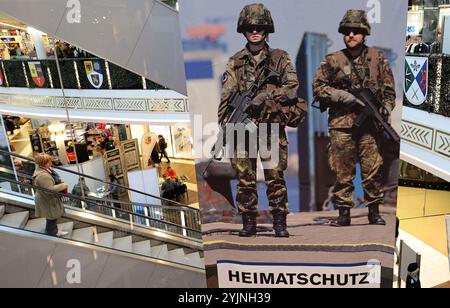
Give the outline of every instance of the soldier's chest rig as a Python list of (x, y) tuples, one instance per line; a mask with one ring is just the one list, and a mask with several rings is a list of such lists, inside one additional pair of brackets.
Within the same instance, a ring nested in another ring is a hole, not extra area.
[(378, 56), (377, 50), (373, 48), (367, 48), (358, 59), (353, 60), (346, 50), (341, 50), (335, 54), (335, 62), (336, 60), (334, 71), (335, 73), (332, 79), (331, 86), (336, 88), (345, 90), (348, 89), (371, 88), (377, 92), (381, 89), (380, 78), (379, 79), (380, 74)]
[[(246, 91), (255, 83), (257, 76), (260, 76), (262, 71), (268, 68), (273, 71), (280, 73), (282, 69), (282, 53), (275, 50), (268, 50), (263, 58), (257, 63), (250, 54), (236, 59), (235, 60), (234, 70), (238, 86), (239, 92), (242, 93)], [(262, 84), (258, 92), (259, 93), (265, 92), (269, 93), (277, 88), (282, 86), (281, 78), (270, 78)]]

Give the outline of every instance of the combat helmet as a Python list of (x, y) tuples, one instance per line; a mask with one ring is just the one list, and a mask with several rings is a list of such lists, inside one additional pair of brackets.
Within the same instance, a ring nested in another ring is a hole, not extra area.
[(348, 28), (357, 29), (361, 29), (364, 31), (365, 35), (370, 35), (371, 33), (371, 27), (369, 22), (365, 11), (361, 10), (355, 10), (351, 9), (347, 11), (339, 25), (339, 32), (343, 34), (345, 34), (345, 30), (350, 29)]
[(264, 5), (259, 3), (260, 4), (251, 4), (244, 7), (240, 14), (238, 22), (237, 31), (239, 33), (244, 33), (246, 27), (251, 25), (254, 26), (261, 26), (265, 27), (266, 33), (273, 33), (275, 32), (273, 20), (270, 12)]

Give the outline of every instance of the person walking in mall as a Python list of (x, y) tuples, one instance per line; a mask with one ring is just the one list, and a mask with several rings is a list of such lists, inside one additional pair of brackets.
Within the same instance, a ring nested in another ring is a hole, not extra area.
[(57, 194), (67, 190), (67, 184), (61, 181), (54, 170), (52, 170), (52, 160), (50, 155), (46, 154), (38, 154), (35, 160), (37, 167), (33, 176), (33, 185), (44, 190), (37, 189), (35, 197), (36, 215), (38, 217), (46, 218), (46, 234), (53, 236), (62, 237), (68, 235), (68, 232), (58, 230), (57, 224), (57, 220), (63, 216), (65, 212), (61, 197)]
[(159, 135), (158, 138), (159, 138), (159, 142), (160, 156), (159, 160), (162, 161), (163, 156), (164, 157), (167, 159), (167, 163), (170, 163), (170, 160), (167, 154), (166, 148), (167, 150), (167, 144), (164, 137), (161, 135)]
[(155, 166), (161, 163), (161, 161), (159, 155), (160, 154), (160, 150), (159, 143), (157, 142), (155, 142), (155, 144), (153, 148), (150, 157), (151, 155), (151, 157), (148, 164), (150, 166), (157, 167)]

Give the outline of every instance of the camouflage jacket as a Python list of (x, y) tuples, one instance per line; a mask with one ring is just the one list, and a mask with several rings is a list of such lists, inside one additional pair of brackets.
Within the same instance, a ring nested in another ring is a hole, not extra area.
[(396, 96), (394, 79), (391, 68), (382, 51), (364, 46), (365, 47), (361, 55), (351, 63), (350, 59), (346, 54), (345, 50), (340, 51), (326, 56), (316, 74), (313, 84), (314, 100), (320, 102), (321, 107), (329, 107), (329, 129), (344, 128), (352, 128), (357, 115), (354, 109), (340, 103), (333, 103), (330, 98), (332, 91), (336, 89), (346, 90), (360, 88), (372, 88), (377, 94), (378, 100), (382, 106), (386, 107), (390, 111), (394, 109)]
[(279, 80), (271, 80), (262, 86), (257, 94), (266, 93), (269, 97), (263, 104), (261, 112), (252, 119), (255, 123), (279, 123), (284, 126), (297, 126), (307, 109), (307, 105), (305, 101), (298, 98), (297, 93), (299, 84), (295, 70), (289, 57), (286, 51), (276, 49), (272, 49), (267, 45), (262, 51), (260, 62), (258, 64), (250, 52), (247, 48), (246, 48), (232, 56), (227, 65), (222, 81), (221, 101), (219, 107), (218, 113), (219, 119), (227, 112), (227, 108), (233, 93), (237, 91), (243, 93), (249, 89), (268, 62), (269, 68), (281, 74)]

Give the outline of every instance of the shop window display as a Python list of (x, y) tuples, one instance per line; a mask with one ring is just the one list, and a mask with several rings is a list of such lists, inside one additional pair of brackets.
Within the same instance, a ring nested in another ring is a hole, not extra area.
[(171, 136), (171, 127), (169, 126), (149, 126), (149, 130), (157, 136), (162, 135), (165, 139), (167, 146), (166, 150), (169, 157), (175, 157), (175, 153)]
[(175, 126), (177, 127), (172, 127), (173, 139), (173, 141), (175, 152), (177, 156), (188, 157), (192, 157), (193, 146), (192, 143), (192, 135), (191, 128), (186, 126)]
[(147, 128), (136, 125), (131, 125), (131, 132), (132, 138), (137, 138), (139, 142), (139, 148), (142, 149), (142, 138), (144, 134), (149, 132), (158, 136), (160, 135), (164, 137), (167, 146), (166, 150), (167, 154), (170, 158), (189, 159), (193, 159), (193, 153), (192, 132), (191, 127), (187, 125), (183, 126), (162, 126), (152, 125), (147, 127)]
[(42, 125), (42, 126), (30, 132), (29, 135), (30, 140), (33, 152), (33, 156), (39, 153), (44, 153), (49, 154), (52, 158), (54, 164), (58, 166), (62, 165), (58, 155), (58, 148), (54, 139), (52, 139), (52, 135), (47, 125)]

